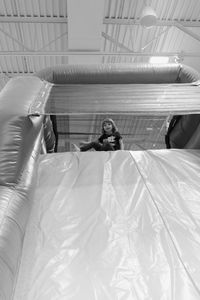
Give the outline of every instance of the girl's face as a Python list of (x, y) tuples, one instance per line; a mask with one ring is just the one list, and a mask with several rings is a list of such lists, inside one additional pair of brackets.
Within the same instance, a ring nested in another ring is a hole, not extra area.
[(104, 131), (107, 133), (111, 133), (112, 131), (112, 127), (113, 127), (111, 122), (105, 122), (103, 126)]

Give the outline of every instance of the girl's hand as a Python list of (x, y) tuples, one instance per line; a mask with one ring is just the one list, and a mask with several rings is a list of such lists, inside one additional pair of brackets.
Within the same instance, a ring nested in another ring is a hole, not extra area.
[(108, 139), (104, 139), (103, 142), (103, 144), (107, 144), (108, 143)]
[(122, 139), (119, 140), (120, 146), (120, 150), (124, 150), (124, 144)]

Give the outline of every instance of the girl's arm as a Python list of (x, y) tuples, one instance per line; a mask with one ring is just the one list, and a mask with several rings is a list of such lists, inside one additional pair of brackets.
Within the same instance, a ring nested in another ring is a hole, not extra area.
[(120, 150), (124, 150), (124, 144), (122, 139), (120, 139), (119, 142), (120, 146)]

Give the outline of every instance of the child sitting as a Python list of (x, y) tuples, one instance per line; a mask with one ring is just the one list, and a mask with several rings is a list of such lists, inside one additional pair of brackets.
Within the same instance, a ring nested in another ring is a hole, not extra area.
[(102, 134), (98, 139), (97, 141), (87, 142), (81, 142), (79, 148), (77, 145), (73, 144), (74, 147), (76, 151), (87, 151), (91, 149), (95, 149), (97, 151), (109, 151), (124, 150), (124, 146), (123, 144), (122, 137), (118, 131), (114, 121), (110, 118), (107, 118), (103, 120), (102, 125)]

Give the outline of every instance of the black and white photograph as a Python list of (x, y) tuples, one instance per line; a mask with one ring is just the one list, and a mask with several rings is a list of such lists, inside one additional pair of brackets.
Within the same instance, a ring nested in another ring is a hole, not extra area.
[(0, 0), (0, 300), (200, 300), (200, 0)]

